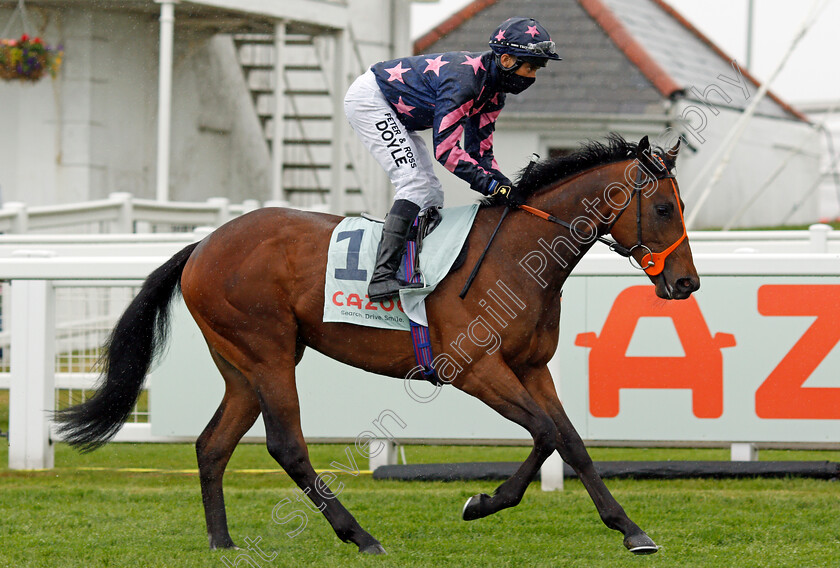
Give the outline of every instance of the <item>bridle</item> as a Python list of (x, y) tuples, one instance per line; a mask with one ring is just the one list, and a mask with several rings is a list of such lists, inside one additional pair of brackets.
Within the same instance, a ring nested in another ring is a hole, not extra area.
[[(623, 257), (629, 258), (632, 266), (643, 271), (650, 276), (656, 276), (663, 271), (666, 258), (687, 238), (687, 231), (673, 174), (669, 173), (659, 176), (653, 176), (655, 180), (670, 180), (676, 200), (678, 210), (683, 228), (683, 234), (671, 245), (661, 252), (655, 254), (642, 240), (642, 189), (645, 169), (642, 164), (641, 160), (636, 158), (637, 168), (632, 196), (620, 209), (607, 230), (609, 232), (633, 200), (637, 198), (636, 220), (637, 234), (637, 239), (635, 244), (629, 248), (625, 247), (617, 242), (601, 236), (597, 236), (597, 240), (607, 245), (609, 249)], [(539, 209), (526, 205), (520, 205), (520, 209), (568, 229), (574, 233), (578, 231), (569, 223)], [(638, 249), (645, 251), (640, 264), (636, 264), (632, 255)], [(652, 152), (652, 156), (662, 164), (664, 171), (669, 172), (664, 162), (660, 156)]]

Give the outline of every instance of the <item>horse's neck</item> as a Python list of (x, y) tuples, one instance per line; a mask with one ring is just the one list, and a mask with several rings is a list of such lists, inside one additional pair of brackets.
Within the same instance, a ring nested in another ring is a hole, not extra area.
[(533, 198), (534, 205), (569, 223), (579, 218), (579, 226), (583, 231), (587, 224), (595, 229), (599, 237), (609, 230), (616, 215), (619, 211), (615, 206), (624, 199), (620, 194), (626, 190), (625, 172), (628, 162), (618, 162), (591, 169), (559, 183), (550, 189), (541, 192)]
[[(528, 215), (521, 220), (527, 233), (532, 235), (531, 251), (535, 243), (556, 261), (558, 257), (563, 260), (553, 264), (551, 288), (559, 290), (571, 271), (601, 235), (608, 231), (611, 223), (607, 222), (616, 210), (608, 203), (606, 194), (614, 181), (624, 185), (624, 170), (627, 163), (621, 162), (592, 169), (564, 181), (530, 199), (529, 204), (571, 224), (577, 231)], [(548, 251), (546, 245), (554, 245)]]

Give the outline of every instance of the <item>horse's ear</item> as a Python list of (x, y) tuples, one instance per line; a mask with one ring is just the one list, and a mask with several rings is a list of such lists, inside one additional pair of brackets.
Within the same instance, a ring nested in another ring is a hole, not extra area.
[(640, 157), (648, 151), (650, 147), (650, 143), (648, 137), (649, 136), (644, 136), (639, 142), (637, 146), (637, 157)]
[(680, 140), (679, 137), (675, 145), (665, 153), (664, 159), (669, 170), (670, 171), (675, 165), (680, 146)]

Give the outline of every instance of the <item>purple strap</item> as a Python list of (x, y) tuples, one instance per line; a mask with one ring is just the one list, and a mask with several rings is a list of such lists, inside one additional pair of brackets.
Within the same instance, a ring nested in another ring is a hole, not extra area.
[[(416, 323), (410, 319), (410, 328), (417, 365), (421, 367), (424, 378), (436, 384), (441, 384), (433, 365), (433, 358), (428, 327)], [(404, 270), (408, 283), (422, 282), (422, 275), (419, 270), (415, 272), (416, 246), (416, 240), (409, 240), (407, 244), (406, 253), (404, 257)], [(414, 227), (418, 226), (419, 219), (415, 219)]]

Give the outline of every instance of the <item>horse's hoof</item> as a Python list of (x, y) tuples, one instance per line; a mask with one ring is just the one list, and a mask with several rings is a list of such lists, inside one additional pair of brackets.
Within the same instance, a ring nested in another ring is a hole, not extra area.
[(489, 500), (490, 496), (486, 494), (480, 494), (472, 497), (465, 503), (462, 512), (462, 518), (467, 521), (479, 519), (488, 515), (486, 504)]
[(215, 545), (211, 544), (210, 547), (211, 550), (241, 550), (241, 548), (235, 545), (236, 544), (224, 545)]
[(209, 546), (211, 550), (220, 549), (236, 550), (240, 550), (240, 548), (234, 544), (230, 537), (218, 539), (214, 539), (213, 537), (209, 537)]
[(387, 554), (387, 553), (383, 546), (379, 542), (375, 542), (359, 548), (359, 552), (362, 554), (381, 555)]
[(624, 543), (625, 547), (631, 552), (637, 555), (644, 555), (656, 553), (659, 548), (649, 536), (643, 532), (632, 535), (625, 538)]

